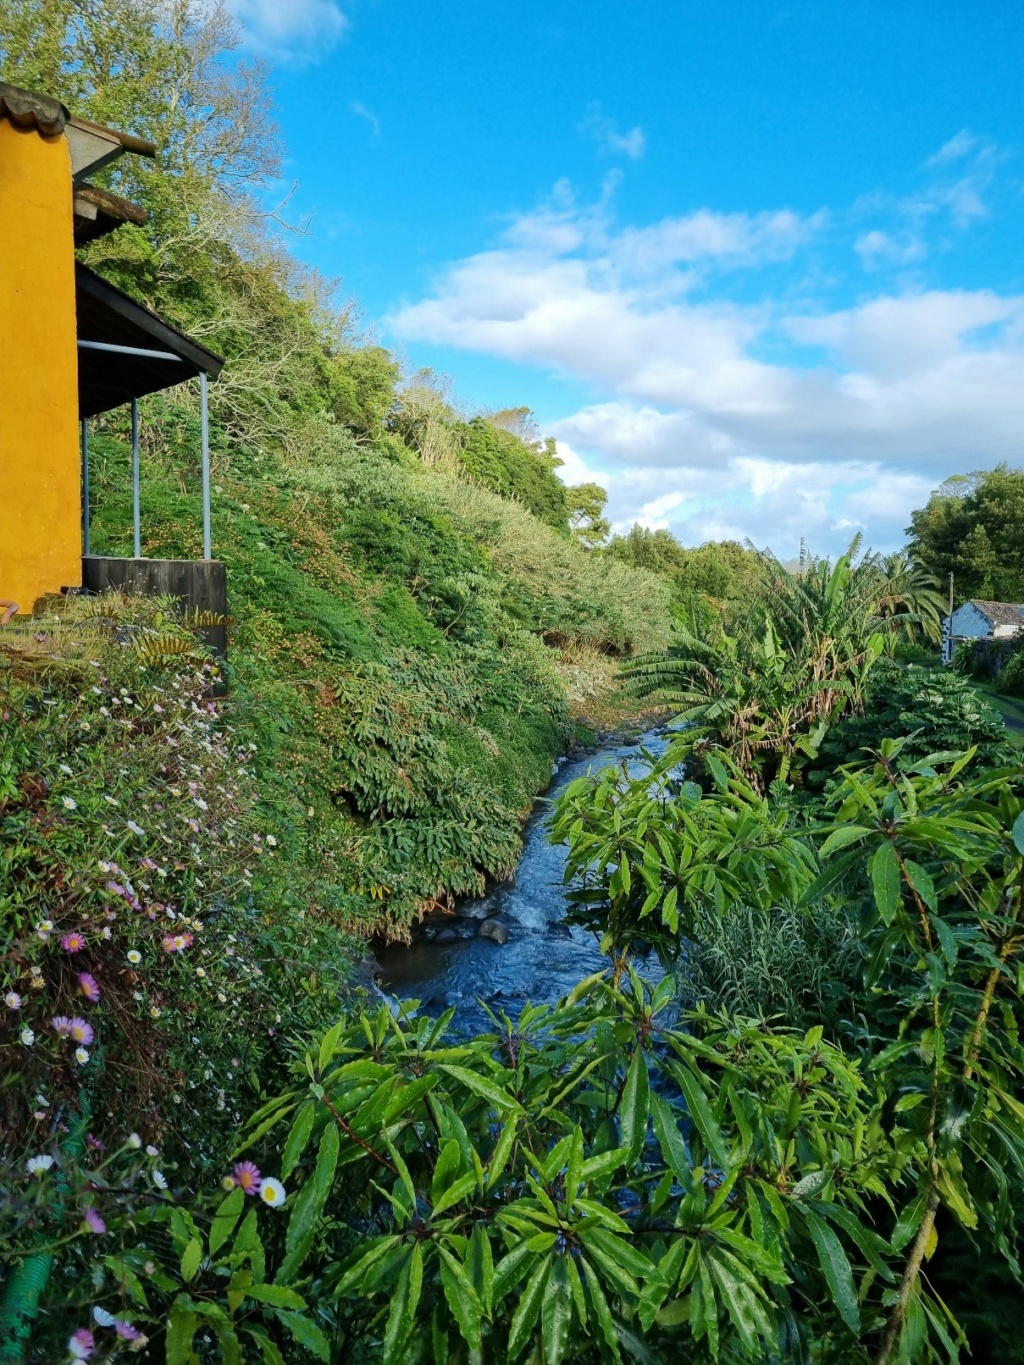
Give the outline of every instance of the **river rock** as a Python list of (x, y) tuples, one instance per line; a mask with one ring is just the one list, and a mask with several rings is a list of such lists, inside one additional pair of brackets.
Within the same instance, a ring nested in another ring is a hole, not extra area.
[(546, 932), (553, 937), (563, 939), (571, 939), (572, 935), (571, 930), (568, 925), (560, 921), (548, 921), (546, 927)]
[(448, 927), (444, 927), (436, 932), (434, 936), (434, 942), (440, 944), (454, 941), (459, 937), (454, 928)]
[(509, 937), (508, 927), (496, 918), (492, 918), (484, 921), (479, 930), (479, 937), (488, 939), (502, 946), (508, 943)]

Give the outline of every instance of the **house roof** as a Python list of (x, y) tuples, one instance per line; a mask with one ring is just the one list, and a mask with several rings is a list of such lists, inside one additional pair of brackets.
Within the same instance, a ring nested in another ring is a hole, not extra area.
[(129, 347), (136, 351), (159, 352), (170, 358), (79, 346), (79, 414), (82, 419), (116, 408), (146, 394), (162, 390), (205, 373), (216, 378), (224, 364), (222, 359), (79, 262), (75, 264), (78, 331), (78, 340), (99, 343), (100, 347)]
[(152, 158), (156, 156), (156, 147), (152, 142), (86, 119), (73, 117), (65, 106), (55, 98), (0, 82), (0, 118), (6, 117), (18, 128), (36, 130), (46, 138), (66, 134), (71, 154), (73, 176), (76, 181), (91, 171), (98, 170), (127, 151)]
[(970, 603), (994, 625), (1024, 627), (1024, 605), (999, 602), (980, 599), (970, 599)]
[(34, 128), (44, 136), (56, 136), (63, 133), (67, 121), (70, 116), (68, 110), (56, 99), (0, 82), (0, 117), (6, 116), (14, 126), (24, 129)]
[(74, 240), (76, 248), (107, 234), (127, 222), (142, 226), (149, 216), (144, 208), (110, 192), (88, 184), (78, 184), (74, 186), (73, 209)]

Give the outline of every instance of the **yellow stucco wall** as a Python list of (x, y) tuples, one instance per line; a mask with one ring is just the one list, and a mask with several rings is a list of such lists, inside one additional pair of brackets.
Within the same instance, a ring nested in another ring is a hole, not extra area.
[(77, 410), (77, 359), (71, 168), (69, 149), (64, 137), (45, 138), (33, 129), (19, 130), (0, 115), (0, 598), (16, 600), (24, 613), (45, 593), (81, 584), (81, 516)]

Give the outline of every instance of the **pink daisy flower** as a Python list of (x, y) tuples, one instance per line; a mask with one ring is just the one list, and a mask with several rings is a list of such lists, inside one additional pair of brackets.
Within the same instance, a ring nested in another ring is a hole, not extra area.
[(75, 1041), (83, 1045), (90, 1045), (94, 1040), (94, 1031), (92, 1027), (86, 1020), (76, 1016), (69, 1021), (68, 1028), (68, 1035)]
[(50, 1020), (50, 1026), (59, 1036), (66, 1037), (70, 1036), (72, 1020), (65, 1016), (56, 1016)]
[(261, 1174), (255, 1164), (249, 1161), (245, 1161), (234, 1165), (234, 1175), (238, 1185), (242, 1188), (246, 1195), (254, 1196), (258, 1193), (261, 1181)]
[(63, 949), (69, 952), (74, 953), (78, 952), (85, 948), (86, 944), (84, 936), (77, 931), (73, 931), (61, 937), (61, 945)]
[(101, 997), (100, 989), (96, 980), (93, 975), (87, 972), (79, 973), (79, 988), (83, 996), (93, 1003), (97, 1003)]
[(68, 1347), (71, 1357), (75, 1360), (89, 1360), (95, 1348), (95, 1340), (91, 1331), (81, 1327), (69, 1338)]
[(83, 1217), (85, 1222), (93, 1233), (98, 1235), (106, 1232), (106, 1225), (103, 1219), (97, 1210), (90, 1207), (85, 1210)]
[(138, 1340), (140, 1333), (134, 1326), (127, 1322), (119, 1320), (115, 1320), (115, 1330), (118, 1337), (122, 1339), (131, 1341)]

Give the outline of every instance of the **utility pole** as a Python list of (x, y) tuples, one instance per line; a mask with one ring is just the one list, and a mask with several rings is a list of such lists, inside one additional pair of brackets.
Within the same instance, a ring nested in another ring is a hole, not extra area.
[(950, 570), (949, 577), (949, 598), (948, 621), (948, 663), (952, 665), (954, 652), (953, 639), (953, 621), (954, 599), (954, 573)]

